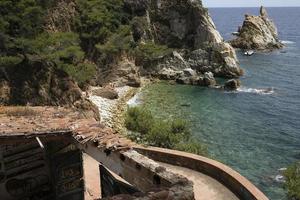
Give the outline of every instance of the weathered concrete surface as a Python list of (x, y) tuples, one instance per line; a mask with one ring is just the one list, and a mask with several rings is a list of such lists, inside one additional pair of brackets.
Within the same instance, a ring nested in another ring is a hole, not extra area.
[(85, 184), (85, 200), (93, 200), (101, 197), (100, 180), (99, 163), (87, 154), (85, 153), (83, 153), (83, 165)]
[(217, 161), (208, 158), (193, 154), (174, 150), (160, 148), (154, 147), (147, 147), (135, 146), (134, 149), (140, 153), (158, 162), (161, 162), (190, 169), (196, 172), (199, 172), (207, 175), (211, 177), (225, 186), (236, 195), (239, 199), (244, 200), (269, 200), (259, 189), (248, 180), (240, 174), (234, 170), (227, 166)]
[(181, 175), (184, 176), (194, 183), (194, 191), (195, 199), (198, 200), (240, 200), (231, 191), (219, 182), (216, 180), (202, 173), (186, 168), (168, 164), (164, 163), (159, 163), (167, 169), (173, 172)]

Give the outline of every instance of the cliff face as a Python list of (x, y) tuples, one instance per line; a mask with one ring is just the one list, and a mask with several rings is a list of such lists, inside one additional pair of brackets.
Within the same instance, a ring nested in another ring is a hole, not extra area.
[[(80, 89), (73, 80), (75, 80), (82, 86), (90, 83), (104, 85), (113, 82), (117, 85), (123, 85), (140, 86), (140, 76), (148, 76), (177, 81), (179, 83), (200, 85), (207, 86), (216, 84), (214, 76), (230, 78), (242, 76), (243, 71), (239, 66), (234, 49), (229, 44), (224, 42), (207, 11), (202, 5), (201, 0), (95, 0), (91, 1), (69, 0), (53, 0), (42, 3), (38, 1), (32, 6), (40, 12), (35, 12), (33, 8), (28, 8), (20, 2), (10, 1), (20, 12), (9, 8), (4, 13), (0, 12), (0, 16), (5, 20), (5, 24), (13, 24), (20, 27), (7, 26), (1, 27), (0, 40), (0, 104), (63, 105), (73, 106), (79, 101), (83, 101)], [(22, 14), (27, 12), (31, 15), (38, 14), (32, 21), (26, 21)], [(14, 15), (16, 20), (10, 21)]]
[(81, 99), (81, 91), (75, 82), (70, 79), (68, 75), (62, 71), (54, 69), (55, 67), (43, 62), (39, 61), (31, 61), (30, 64), (24, 61), (16, 67), (8, 68), (1, 68), (0, 74), (1, 80), (3, 87), (9, 88), (11, 89), (4, 93), (3, 92), (1, 96), (6, 98), (1, 99), (1, 103), (8, 104), (21, 105), (25, 105), (28, 103), (34, 105), (65, 105), (72, 104), (77, 101)]
[[(205, 73), (210, 73), (210, 76), (216, 76), (229, 78), (242, 76), (243, 72), (238, 63), (234, 49), (229, 44), (225, 42), (217, 30), (206, 8), (203, 7), (201, 1), (187, 0), (145, 0), (137, 1), (125, 0), (126, 4), (134, 14), (139, 13), (138, 18), (148, 24), (135, 28), (139, 31), (136, 38), (138, 40), (144, 41), (151, 39), (159, 44), (165, 45), (173, 49), (173, 52), (151, 62), (142, 63), (142, 71), (151, 75), (166, 79), (174, 79), (181, 83), (201, 85), (209, 85), (216, 82), (203, 81)], [(185, 73), (188, 69), (191, 73)], [(141, 10), (136, 8), (144, 8)], [(139, 2), (142, 5), (138, 6)]]
[(268, 50), (278, 49), (283, 47), (283, 44), (279, 41), (278, 36), (277, 29), (275, 25), (269, 18), (267, 11), (264, 7), (261, 7), (259, 16), (245, 15), (245, 20), (242, 27), (240, 28), (238, 37), (231, 41), (232, 46), (243, 49)]
[(44, 106), (63, 106), (74, 107), (81, 110), (86, 114), (94, 117), (99, 120), (100, 118), (97, 107), (83, 97), (81, 89), (78, 86), (64, 71), (58, 69), (50, 63), (46, 63), (39, 60), (32, 61), (25, 60), (15, 67), (0, 67), (0, 105), (21, 105)]

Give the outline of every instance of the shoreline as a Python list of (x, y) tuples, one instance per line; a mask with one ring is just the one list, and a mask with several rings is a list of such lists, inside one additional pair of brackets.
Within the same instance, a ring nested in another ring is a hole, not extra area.
[[(120, 134), (126, 135), (126, 130), (124, 126), (124, 119), (125, 121), (124, 115), (130, 100), (132, 99), (141, 92), (141, 91), (146, 85), (151, 84), (152, 81), (148, 79), (142, 79), (142, 83), (140, 87), (132, 87), (128, 86), (116, 87), (115, 90), (118, 94), (120, 98), (112, 100), (95, 95), (91, 94), (88, 98), (91, 102), (95, 104), (98, 108), (100, 116), (100, 121), (104, 124), (111, 128), (115, 131)], [(102, 87), (91, 87), (89, 92), (91, 92)]]

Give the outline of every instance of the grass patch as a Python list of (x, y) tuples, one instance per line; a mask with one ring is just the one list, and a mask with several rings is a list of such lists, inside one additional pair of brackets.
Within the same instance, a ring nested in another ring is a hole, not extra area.
[(127, 129), (131, 131), (129, 134), (129, 138), (138, 143), (159, 147), (173, 149), (183, 151), (200, 155), (207, 155), (207, 150), (205, 146), (198, 141), (193, 138), (190, 130), (189, 125), (186, 121), (181, 119), (167, 120), (155, 119), (150, 111), (142, 107), (132, 107), (128, 109), (125, 119), (125, 125)]
[(300, 200), (300, 162), (297, 162), (297, 163), (291, 166), (286, 170), (284, 174), (286, 178), (286, 181), (284, 186), (286, 189), (287, 190), (289, 199), (294, 200)]

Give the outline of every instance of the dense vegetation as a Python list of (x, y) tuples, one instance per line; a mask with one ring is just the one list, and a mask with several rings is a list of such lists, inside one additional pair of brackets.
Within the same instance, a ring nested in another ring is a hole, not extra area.
[(181, 119), (168, 120), (162, 121), (164, 120), (154, 118), (150, 111), (144, 108), (140, 107), (129, 107), (125, 119), (125, 125), (128, 130), (133, 131), (128, 135), (131, 139), (139, 143), (160, 147), (167, 148), (184, 151), (201, 155), (205, 155), (207, 152), (205, 147), (198, 141), (192, 138), (190, 130), (187, 122)]
[(126, 11), (123, 0), (72, 0), (76, 6), (76, 12), (72, 20), (63, 23), (70, 23), (71, 30), (67, 32), (48, 30), (45, 25), (50, 21), (49, 16), (61, 0), (0, 0), (0, 67), (7, 67), (16, 66), (23, 62), (30, 63), (30, 60), (35, 59), (53, 63), (56, 67), (66, 72), (72, 77), (81, 85), (87, 82), (95, 76), (97, 68), (115, 61), (118, 56), (123, 54), (134, 55), (141, 60), (147, 60), (156, 58), (169, 52), (168, 47), (155, 44), (151, 41), (144, 41), (142, 45), (137, 39), (133, 37), (133, 28), (139, 26), (145, 26), (145, 24), (140, 22), (139, 17), (132, 16), (131, 12)]
[(62, 69), (75, 79), (79, 84), (83, 84), (93, 76), (96, 69), (95, 65), (87, 61), (85, 53), (80, 46), (81, 42), (77, 33), (75, 32), (47, 32), (44, 27), (45, 23), (47, 10), (55, 5), (55, 1), (43, 0), (18, 0), (14, 1), (10, 0), (5, 0), (0, 2), (0, 67), (8, 67), (15, 66), (23, 62), (30, 63), (31, 60), (40, 60), (44, 62), (51, 62), (58, 68)]
[(285, 188), (287, 189), (289, 198), (293, 200), (300, 200), (300, 162), (297, 163), (291, 166), (285, 171), (285, 175), (286, 179)]

